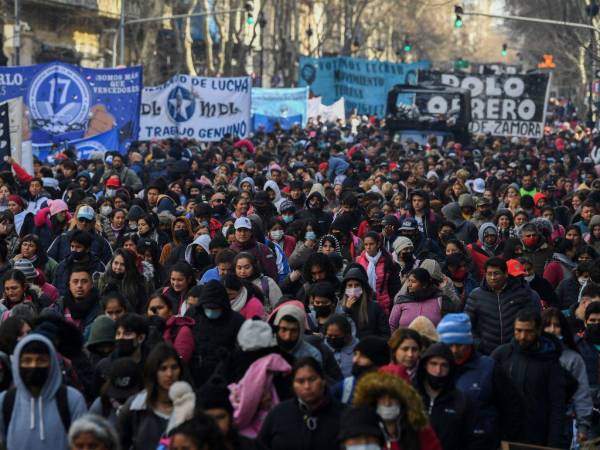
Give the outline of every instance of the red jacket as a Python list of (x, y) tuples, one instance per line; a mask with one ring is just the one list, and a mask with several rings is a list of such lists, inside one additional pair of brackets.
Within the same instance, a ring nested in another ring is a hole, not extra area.
[[(390, 274), (385, 272), (385, 260), (383, 254), (379, 259), (375, 268), (376, 274), (376, 298), (377, 302), (389, 317), (392, 300), (388, 288), (388, 282)], [(367, 271), (369, 263), (366, 257), (366, 252), (363, 251), (356, 261), (359, 264)]]
[(172, 345), (185, 363), (189, 363), (195, 348), (194, 337), (193, 339), (192, 328), (196, 322), (190, 317), (171, 316), (166, 323), (166, 328), (163, 334), (163, 339)]
[(489, 255), (483, 250), (481, 242), (478, 241), (474, 244), (468, 244), (467, 249), (471, 257), (476, 268), (480, 279), (482, 279), (484, 275), (484, 264), (491, 256)]

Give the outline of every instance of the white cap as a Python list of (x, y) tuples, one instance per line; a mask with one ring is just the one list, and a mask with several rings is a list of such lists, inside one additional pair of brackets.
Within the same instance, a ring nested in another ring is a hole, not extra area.
[(234, 224), (234, 229), (237, 230), (243, 228), (251, 230), (252, 228), (252, 224), (250, 220), (246, 217), (241, 217), (237, 219), (236, 220)]
[(485, 192), (485, 181), (481, 178), (476, 178), (473, 182), (472, 188), (474, 192), (479, 193), (481, 194)]

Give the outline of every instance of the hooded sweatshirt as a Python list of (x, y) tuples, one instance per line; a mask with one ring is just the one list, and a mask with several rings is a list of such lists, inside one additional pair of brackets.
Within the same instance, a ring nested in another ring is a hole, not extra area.
[(278, 213), (280, 213), (280, 208), (281, 204), (286, 200), (282, 197), (279, 187), (276, 182), (272, 180), (268, 180), (265, 184), (264, 186), (264, 190), (270, 189), (271, 190), (275, 193), (275, 197), (273, 201), (272, 202), (275, 207), (276, 208)]
[(303, 308), (299, 306), (299, 302), (285, 302), (273, 312), (270, 318), (274, 317), (274, 325), (278, 326), (282, 319), (286, 316), (292, 316), (299, 325), (299, 337), (294, 347), (288, 352), (291, 354), (297, 359), (304, 357), (312, 357), (322, 364), (322, 356), (318, 349), (305, 341), (304, 338), (304, 332), (306, 321), (306, 314)]
[[(56, 399), (56, 394), (62, 383), (62, 375), (57, 354), (52, 343), (45, 337), (39, 334), (30, 334), (19, 342), (12, 357), (12, 376), (17, 390), (11, 419), (7, 430), (4, 429), (4, 421), (0, 419), (0, 430), (7, 447), (12, 450), (60, 450), (69, 448), (67, 434), (60, 416)], [(32, 397), (21, 378), (19, 368), (19, 361), (24, 346), (33, 341), (40, 341), (48, 347), (50, 356), (50, 364), (48, 377), (42, 389), (39, 397)], [(82, 394), (72, 387), (67, 387), (67, 399), (72, 422), (86, 413), (87, 409)], [(6, 391), (0, 395), (0, 410), (2, 410)]]

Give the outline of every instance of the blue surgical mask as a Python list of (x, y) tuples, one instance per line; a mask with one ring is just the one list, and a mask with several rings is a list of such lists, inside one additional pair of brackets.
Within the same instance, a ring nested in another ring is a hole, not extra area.
[(294, 216), (292, 215), (283, 215), (282, 218), (285, 223), (290, 223), (294, 220)]
[(214, 320), (220, 318), (224, 310), (220, 309), (204, 308), (204, 312), (207, 318), (211, 320)]
[(316, 233), (312, 231), (307, 231), (305, 234), (305, 240), (312, 240), (312, 241), (316, 240)]

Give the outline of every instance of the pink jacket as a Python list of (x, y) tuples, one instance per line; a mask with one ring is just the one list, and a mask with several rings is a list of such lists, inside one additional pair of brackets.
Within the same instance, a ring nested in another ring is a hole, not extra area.
[(194, 337), (193, 339), (192, 328), (196, 322), (193, 319), (188, 317), (172, 316), (166, 321), (166, 328), (163, 334), (163, 339), (174, 347), (177, 352), (187, 364), (190, 360), (195, 348)]
[(407, 328), (414, 319), (419, 316), (425, 316), (436, 326), (440, 322), (442, 315), (442, 297), (440, 296), (416, 302), (404, 302), (395, 304), (392, 309), (389, 319), (389, 323), (391, 331), (392, 332), (399, 328)]
[[(376, 298), (377, 302), (382, 308), (385, 311), (386, 315), (390, 315), (391, 301), (387, 286), (382, 286), (382, 284), (386, 283), (387, 279), (385, 271), (385, 262), (383, 257), (380, 257), (376, 266)], [(363, 251), (356, 261), (359, 264), (367, 271), (369, 264), (364, 251)]]
[[(273, 377), (275, 373), (287, 374), (291, 373), (291, 367), (283, 357), (277, 354), (270, 354), (257, 360), (249, 367), (244, 376), (238, 383), (233, 383), (228, 386), (230, 390), (230, 400), (234, 408), (234, 422), (242, 435), (252, 438), (256, 437), (262, 426), (264, 420), (271, 409), (279, 403), (279, 398), (273, 383)], [(270, 404), (267, 408), (261, 409), (262, 398), (266, 393), (270, 394)]]
[(266, 313), (264, 307), (262, 303), (259, 299), (255, 297), (251, 297), (246, 303), (244, 307), (239, 311), (240, 313), (246, 320), (251, 319), (256, 316), (260, 317), (263, 321), (266, 317)]

